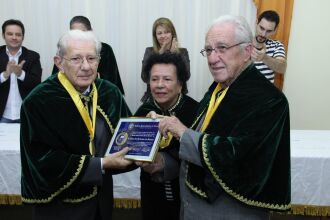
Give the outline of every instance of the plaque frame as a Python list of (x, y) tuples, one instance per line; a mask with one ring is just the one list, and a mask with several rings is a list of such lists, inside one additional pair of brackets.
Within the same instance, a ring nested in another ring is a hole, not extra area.
[(130, 148), (129, 152), (125, 156), (126, 160), (127, 159), (138, 161), (152, 162), (155, 158), (156, 153), (158, 152), (161, 135), (159, 131), (158, 126), (160, 119), (143, 118), (137, 117), (133, 117), (131, 118), (121, 118), (118, 123), (115, 130), (114, 134), (111, 139), (110, 143), (107, 149), (106, 154), (107, 155), (120, 151), (123, 147), (128, 147)]

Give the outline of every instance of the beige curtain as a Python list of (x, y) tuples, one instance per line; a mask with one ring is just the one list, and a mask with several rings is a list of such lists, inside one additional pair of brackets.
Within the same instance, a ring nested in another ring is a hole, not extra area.
[[(284, 44), (287, 54), (288, 52), (288, 47), (290, 32), (292, 15), (294, 0), (254, 0), (255, 6), (256, 4), (257, 13), (258, 15), (262, 12), (266, 10), (273, 10), (277, 11), (280, 17), (280, 23), (277, 31), (273, 38), (280, 41)], [(283, 86), (283, 75), (281, 74), (276, 74), (275, 79), (275, 84), (278, 88), (282, 90)]]
[[(158, 17), (167, 17), (171, 19), (175, 26), (178, 36), (179, 44), (189, 50), (191, 77), (188, 83), (189, 95), (199, 101), (213, 80), (208, 68), (206, 60), (199, 52), (204, 46), (205, 34), (210, 23), (221, 15), (228, 14), (240, 15), (246, 18), (251, 27), (255, 24), (256, 8), (253, 0), (209, 0), (205, 1), (197, 0), (113, 0), (58, 0), (54, 1), (48, 0), (0, 0), (0, 24), (12, 17), (23, 21), (26, 31), (23, 45), (40, 53), (43, 72), (43, 81), (50, 75), (53, 65), (53, 57), (56, 53), (56, 44), (60, 36), (69, 29), (69, 20), (76, 15), (84, 15), (90, 19), (93, 29), (101, 41), (105, 42), (111, 45), (115, 54), (125, 92), (125, 98), (132, 112), (135, 112), (139, 105), (141, 105), (140, 99), (144, 93), (146, 86), (140, 78), (142, 60), (145, 48), (152, 45), (152, 24)], [(9, 10), (5, 5), (10, 6), (16, 10)], [(0, 45), (4, 44), (2, 37), (0, 37)]]

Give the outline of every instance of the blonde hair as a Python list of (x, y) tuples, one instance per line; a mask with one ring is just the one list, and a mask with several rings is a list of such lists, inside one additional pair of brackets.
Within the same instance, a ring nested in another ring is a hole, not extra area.
[(176, 31), (174, 26), (170, 19), (163, 17), (159, 18), (153, 23), (152, 33), (153, 41), (153, 48), (155, 52), (159, 52), (159, 51), (161, 47), (158, 41), (157, 40), (156, 34), (156, 30), (158, 26), (162, 26), (172, 34), (172, 39), (175, 37), (178, 42), (178, 39)]

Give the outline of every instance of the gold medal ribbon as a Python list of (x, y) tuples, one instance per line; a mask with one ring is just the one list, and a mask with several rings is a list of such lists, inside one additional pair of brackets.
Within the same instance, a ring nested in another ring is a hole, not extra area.
[(166, 137), (162, 136), (159, 146), (161, 149), (168, 147), (173, 137), (173, 136), (169, 131), (168, 136), (165, 140), (165, 138)]
[(215, 111), (216, 111), (224, 97), (229, 87), (226, 88), (221, 94), (218, 98), (216, 98), (217, 94), (221, 89), (221, 86), (219, 82), (217, 86), (215, 89), (212, 94), (211, 98), (207, 111), (205, 118), (200, 130), (202, 132), (204, 132), (207, 127), (208, 126), (211, 119)]
[(58, 78), (60, 82), (69, 94), (78, 110), (89, 132), (90, 138), (89, 150), (91, 154), (91, 155), (95, 155), (95, 149), (93, 143), (95, 133), (96, 115), (96, 110), (98, 95), (95, 83), (92, 84), (93, 88), (92, 90), (93, 94), (92, 105), (92, 121), (89, 115), (88, 109), (86, 109), (80, 98), (79, 94), (68, 79), (67, 78), (62, 72), (59, 72), (58, 77)]

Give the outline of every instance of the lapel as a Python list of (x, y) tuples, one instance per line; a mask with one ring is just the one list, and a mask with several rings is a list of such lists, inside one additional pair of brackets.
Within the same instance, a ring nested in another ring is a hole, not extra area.
[(6, 66), (9, 60), (8, 55), (6, 53), (6, 46), (4, 45), (5, 46), (1, 46), (0, 49), (0, 72), (3, 72), (6, 68)]
[(26, 51), (27, 49), (26, 48), (22, 46), (22, 54), (20, 55), (18, 63), (19, 63), (23, 60), (25, 60), (26, 62), (23, 66), (24, 67), (25, 66), (27, 62), (26, 56)]

